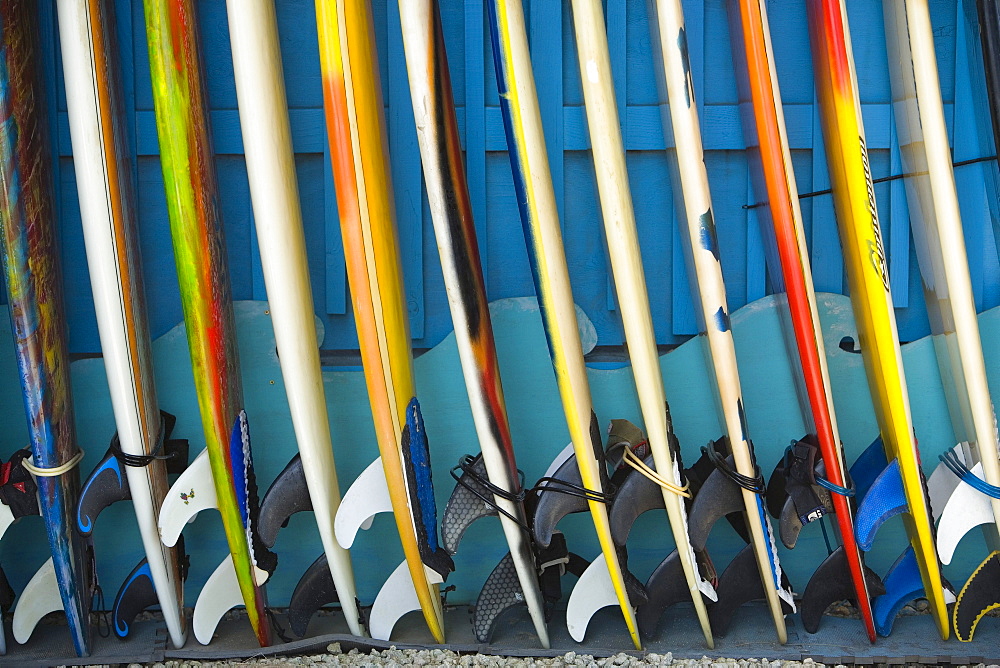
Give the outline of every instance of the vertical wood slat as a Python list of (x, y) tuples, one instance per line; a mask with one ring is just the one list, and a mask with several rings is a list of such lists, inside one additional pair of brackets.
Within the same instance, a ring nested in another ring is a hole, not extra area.
[(251, 291), (252, 299), (266, 301), (267, 297), (266, 286), (264, 280), (257, 235), (255, 227), (255, 219), (252, 210), (248, 212), (247, 219), (250, 229), (249, 239), (250, 243), (251, 275)]
[[(910, 236), (908, 204), (906, 198), (904, 178), (889, 182), (890, 197), (889, 202), (889, 217), (888, 226), (883, 224), (883, 229), (889, 229), (889, 244), (887, 250), (888, 256), (890, 287), (894, 309), (905, 308), (909, 303), (909, 264)], [(899, 141), (894, 114), (890, 114), (889, 120), (890, 136), (890, 174), (903, 174)]]
[(323, 174), (325, 251), (325, 311), (329, 314), (346, 314), (347, 302), (346, 268), (336, 195), (328, 139), (324, 141), (324, 170)]
[[(606, 9), (606, 27), (611, 68), (615, 92), (615, 99), (619, 117), (619, 123), (624, 145), (627, 134), (627, 37), (626, 0), (607, 0)], [(616, 295), (610, 265), (610, 258), (607, 258), (606, 302), (608, 310), (614, 311), (617, 307)]]
[[(812, 217), (812, 235), (811, 260), (815, 291), (820, 292), (843, 293), (843, 258), (834, 210), (832, 195), (820, 195), (808, 199)], [(830, 184), (818, 102), (814, 97), (813, 111), (812, 184), (810, 190), (814, 192), (830, 188)]]
[(420, 339), (424, 337), (423, 259), (423, 184), (415, 124), (409, 90), (398, 5), (395, 0), (387, 1), (388, 100), (388, 127), (391, 168), (395, 197), (397, 222), (404, 275), (406, 299), (412, 339)]
[[(986, 198), (984, 165), (974, 164), (957, 169), (955, 173), (956, 183), (971, 280), (977, 312), (984, 307), (986, 252), (996, 258), (996, 249), (986, 234), (988, 205)], [(952, 161), (957, 161), (979, 157), (980, 147), (975, 101), (973, 95), (967, 40), (978, 39), (978, 35), (971, 35), (960, 3), (956, 8), (957, 30), (955, 48), (955, 88)]]
[[(750, 303), (765, 296), (766, 290), (766, 268), (764, 246), (758, 218), (758, 207), (747, 208), (746, 226), (746, 302)], [(753, 204), (756, 200), (751, 175), (748, 170), (746, 188), (746, 202)], [(732, 303), (729, 310), (734, 310)]]
[[(486, 179), (485, 79), (484, 6), (483, 0), (465, 0), (465, 166), (483, 274), (488, 294), (489, 283), (488, 252), (488, 237), (486, 195), (487, 188)], [(456, 68), (460, 64), (449, 61), (450, 68)]]
[(561, 2), (537, 0), (529, 4), (529, 33), (531, 57), (547, 151), (560, 221), (565, 225), (564, 206), (564, 137), (563, 132), (564, 110), (563, 85), (563, 8)]

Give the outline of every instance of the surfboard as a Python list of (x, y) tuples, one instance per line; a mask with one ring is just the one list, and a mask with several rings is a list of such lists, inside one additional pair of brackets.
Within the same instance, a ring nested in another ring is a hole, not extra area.
[(316, 519), (326, 559), (344, 615), (353, 635), (363, 635), (358, 609), (350, 554), (335, 541), (334, 518), (341, 503), (317, 342), (313, 300), (299, 198), (274, 4), (270, 2), (245, 4), (239, 1), (227, 3), (238, 102), (259, 251), (279, 359), (301, 460), (302, 477), (278, 477), (267, 496), (300, 497), (304, 481)]
[(376, 513), (393, 512), (405, 558), (381, 588), (369, 616), (371, 637), (387, 641), (399, 617), (412, 610), (421, 610), (435, 643), (444, 643), (443, 609), (438, 586), (453, 568), (452, 560), (439, 546), (427, 437), (415, 392), (408, 320), (394, 208), (381, 89), (371, 9), (368, 0), (325, 0), (317, 4), (325, 113), (348, 278), (363, 365), (381, 458), (376, 459), (347, 490), (335, 521), (336, 539), (345, 548), (351, 547), (360, 528), (367, 528)]
[[(666, 403), (636, 227), (614, 92), (603, 12), (600, 2), (579, 1), (573, 3), (573, 17), (588, 123), (607, 242), (616, 294), (646, 433), (656, 470), (669, 486), (660, 486), (688, 592), (708, 647), (714, 643), (703, 592), (714, 598), (714, 589), (699, 573), (687, 531), (686, 481), (676, 460), (680, 452), (671, 446), (675, 439), (666, 409)], [(578, 602), (578, 596), (571, 596), (567, 612), (568, 619), (576, 615), (575, 606), (579, 605), (591, 614), (598, 604), (588, 601), (598, 589), (582, 591), (584, 599)]]
[(186, 620), (183, 613), (183, 580), (181, 576), (181, 549), (166, 547), (161, 541), (156, 519), (168, 488), (165, 445), (172, 420), (161, 419), (153, 376), (150, 335), (147, 320), (137, 222), (137, 203), (122, 99), (114, 5), (106, 0), (67, 0), (57, 4), (68, 113), (84, 235), (98, 327), (117, 432), (108, 453), (84, 484), (75, 518), (78, 532), (89, 535), (101, 510), (114, 501), (131, 498), (146, 557), (127, 578), (112, 608), (112, 629), (121, 638), (126, 637), (136, 613), (158, 603), (174, 647), (182, 647), (186, 640)]
[[(464, 166), (447, 57), (437, 0), (409, 0), (400, 3), (400, 17), (407, 70), (425, 182), (459, 354), (488, 482), (501, 490), (486, 499), (496, 505), (516, 577), (512, 578), (490, 578), (479, 599), (483, 603), (518, 587), (543, 648), (550, 646), (536, 564), (506, 410), (472, 208)], [(492, 620), (481, 620), (476, 629), (492, 627)], [(484, 606), (484, 612), (499, 606)]]
[[(937, 546), (941, 561), (948, 564), (962, 535), (981, 523), (991, 552), (1000, 549), (1000, 500), (983, 492), (983, 484), (1000, 498), (1000, 452), (976, 312), (937, 69), (932, 28), (926, 0), (888, 1), (883, 4), (894, 108), (908, 207), (938, 363), (957, 445), (931, 476), (930, 501), (937, 521)], [(970, 641), (977, 623), (991, 607), (1000, 607), (998, 574), (986, 564), (967, 582), (951, 614), (958, 638)]]
[[(750, 539), (749, 552), (733, 561), (720, 579), (718, 604), (713, 609), (712, 627), (727, 627), (732, 610), (745, 599), (739, 596), (727, 598), (724, 584), (734, 579), (744, 582), (757, 571), (779, 643), (785, 644), (787, 637), (783, 605), (794, 609), (791, 592), (779, 562), (772, 529), (764, 509), (760, 476), (746, 420), (716, 234), (688, 54), (682, 7), (679, 0), (662, 0), (651, 4), (650, 24), (656, 58), (660, 72), (659, 80), (670, 106), (660, 108), (665, 136), (672, 137), (676, 148), (676, 165), (671, 166), (678, 214), (695, 304), (706, 345), (706, 363), (716, 391), (717, 410), (731, 450), (732, 465), (719, 461), (720, 468), (712, 474), (719, 480), (725, 472), (730, 480), (738, 478), (745, 482), (739, 488), (739, 509), (744, 512)], [(693, 524), (700, 503), (697, 497), (691, 514)], [(707, 494), (704, 486), (699, 494)]]
[[(855, 519), (855, 535), (862, 549), (869, 549), (879, 526), (892, 515), (903, 513), (910, 546), (883, 579), (887, 593), (874, 600), (874, 616), (878, 633), (887, 635), (898, 608), (914, 597), (914, 586), (923, 589), (942, 639), (948, 639), (950, 628), (925, 483), (912, 422), (893, 307), (888, 271), (868, 159), (846, 10), (841, 0), (823, 0), (807, 5), (817, 94), (839, 232), (864, 363), (880, 436), (862, 458), (866, 466), (850, 469), (860, 503)], [(865, 459), (883, 448), (888, 466), (883, 469)]]
[(1000, 238), (1000, 166), (995, 158), (1000, 152), (1000, 0), (977, 0), (964, 2), (963, 7), (966, 20), (966, 48), (969, 59), (972, 92), (975, 104), (980, 156), (994, 156), (994, 160), (984, 163), (983, 168), (987, 190), (987, 200), (991, 215), (995, 238)]
[(26, 643), (39, 620), (49, 612), (64, 609), (76, 652), (81, 656), (90, 655), (92, 638), (89, 616), (95, 584), (92, 543), (74, 531), (73, 519), (80, 488), (79, 462), (83, 455), (76, 438), (63, 304), (61, 265), (58, 249), (52, 159), (37, 10), (32, 3), (0, 3), (0, 164), (0, 248), (33, 462), (24, 466), (36, 476), (38, 501), (52, 555), (23, 589), (14, 613), (13, 634), (18, 643)]
[(206, 507), (219, 509), (230, 553), (204, 584), (195, 607), (191, 626), (198, 641), (207, 645), (222, 615), (235, 605), (244, 604), (257, 641), (263, 646), (271, 645), (272, 635), (263, 585), (276, 565), (276, 558), (258, 538), (259, 501), (251, 451), (248, 419), (244, 407), (232, 298), (219, 204), (205, 84), (197, 30), (196, 4), (191, 0), (145, 0), (144, 9), (155, 115), (169, 220), (188, 343), (206, 447), (171, 487), (161, 508), (159, 526), (163, 543), (173, 546), (187, 522)]
[[(789, 357), (798, 362), (800, 404), (808, 435), (814, 438), (823, 459), (825, 480), (842, 491), (848, 487), (848, 476), (834, 408), (829, 372), (812, 279), (809, 255), (783, 114), (766, 8), (761, 0), (729, 0), (728, 7), (733, 53), (738, 62), (736, 70), (744, 130), (757, 205), (757, 217), (767, 251), (769, 276), (775, 293), (784, 293), (787, 312), (783, 320)], [(851, 497), (827, 489), (836, 519), (842, 548), (817, 569), (799, 606), (805, 628), (812, 633), (818, 630), (819, 617), (834, 600), (854, 598), (870, 641), (876, 638), (865, 566), (854, 536)], [(790, 506), (799, 522), (804, 514), (807, 520), (822, 518), (822, 506), (799, 507)], [(810, 470), (800, 484), (815, 485), (815, 473)]]

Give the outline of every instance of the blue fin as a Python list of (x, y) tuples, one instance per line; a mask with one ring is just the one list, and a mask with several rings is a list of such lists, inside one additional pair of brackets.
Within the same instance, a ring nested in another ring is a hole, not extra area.
[(888, 464), (881, 437), (877, 437), (857, 459), (850, 469), (849, 475), (855, 486), (855, 498), (863, 499), (878, 475)]
[(860, 549), (867, 552), (872, 548), (875, 535), (880, 527), (893, 516), (906, 512), (908, 508), (897, 459), (892, 461), (877, 477), (859, 505), (855, 519), (855, 533)]
[[(109, 448), (101, 462), (97, 465), (84, 484), (77, 504), (76, 521), (76, 529), (82, 536), (90, 536), (97, 518), (101, 511), (115, 502), (131, 498), (127, 477), (114, 453), (115, 446)], [(116, 433), (113, 440), (119, 439)]]
[(149, 565), (144, 557), (127, 577), (117, 595), (112, 610), (112, 627), (116, 636), (120, 639), (126, 639), (130, 631), (130, 625), (142, 610), (159, 603), (155, 590)]
[(888, 636), (891, 632), (894, 620), (898, 612), (906, 603), (923, 595), (924, 589), (913, 547), (908, 547), (889, 570), (884, 580), (886, 593), (874, 600), (873, 614), (877, 632), (884, 637)]

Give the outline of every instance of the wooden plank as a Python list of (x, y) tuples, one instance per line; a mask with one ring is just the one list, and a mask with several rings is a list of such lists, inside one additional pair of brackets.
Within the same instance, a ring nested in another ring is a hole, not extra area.
[[(843, 293), (843, 259), (832, 199), (831, 195), (821, 195), (804, 200), (803, 211), (810, 211), (812, 219), (812, 240), (811, 257), (815, 291), (824, 292)], [(814, 102), (813, 135), (816, 139), (812, 153), (812, 181), (810, 190), (814, 192), (830, 188), (830, 183), (819, 113), (819, 105)]]
[(422, 339), (425, 331), (423, 286), (424, 276), (423, 249), (423, 188), (422, 173), (404, 55), (398, 5), (390, 0), (387, 4), (388, 32), (387, 46), (388, 58), (388, 120), (389, 148), (405, 286), (412, 339)]
[[(561, 221), (564, 221), (564, 149), (564, 144), (563, 51), (563, 26), (562, 3), (551, 1), (529, 2), (529, 35), (532, 63), (553, 183), (557, 208)], [(495, 126), (502, 138), (503, 134), (502, 122), (497, 108)], [(505, 150), (505, 148), (487, 148), (487, 150)], [(566, 48), (574, 48), (570, 43)], [(490, 141), (490, 146), (497, 145)]]
[[(888, 183), (890, 195), (889, 206), (888, 225), (883, 222), (881, 226), (889, 231), (888, 246), (890, 285), (894, 309), (905, 308), (909, 302), (910, 223), (904, 179), (896, 179)], [(903, 170), (896, 126), (894, 118), (890, 118), (890, 174), (902, 174)]]
[[(485, 86), (485, 68), (486, 64), (484, 36), (486, 29), (482, 0), (465, 0), (465, 166), (483, 273), (488, 292), (489, 285), (487, 212), (486, 207), (486, 171)], [(459, 67), (459, 63), (449, 62), (451, 69)]]
[[(749, 303), (766, 296), (766, 267), (764, 246), (756, 207), (751, 207), (746, 210), (746, 300)], [(748, 169), (746, 183), (746, 202), (751, 205), (755, 202), (753, 185), (751, 176)]]

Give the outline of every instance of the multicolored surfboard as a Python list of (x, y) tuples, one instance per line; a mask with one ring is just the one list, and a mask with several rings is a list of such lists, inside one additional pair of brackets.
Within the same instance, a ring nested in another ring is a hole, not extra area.
[[(777, 78), (765, 3), (761, 0), (729, 0), (728, 8), (743, 122), (756, 199), (759, 204), (756, 210), (768, 255), (768, 270), (775, 292), (784, 292), (788, 315), (783, 320), (790, 357), (798, 361), (802, 415), (807, 427), (807, 436), (793, 445), (788, 455), (810, 461), (817, 448), (822, 456), (822, 476), (810, 467), (787, 462), (781, 473), (780, 491), (799, 486), (802, 495), (782, 496), (781, 537), (790, 548), (802, 524), (821, 518), (831, 504), (842, 543), (816, 571), (805, 590), (800, 606), (802, 622), (809, 633), (817, 631), (820, 618), (830, 603), (847, 598), (855, 600), (870, 641), (876, 637), (868, 586), (872, 574), (866, 570), (854, 536), (853, 513), (843, 450), (836, 419), (807, 246)], [(813, 489), (824, 482), (823, 491)]]
[(373, 638), (388, 640), (399, 617), (412, 610), (421, 610), (436, 643), (444, 643), (443, 609), (438, 587), (454, 565), (439, 544), (427, 438), (415, 393), (409, 328), (392, 191), (379, 72), (371, 10), (368, 0), (319, 0), (317, 8), (325, 110), (349, 284), (380, 457), (363, 472), (346, 493), (335, 520), (336, 538), (345, 549), (352, 545), (359, 529), (379, 512), (393, 512), (405, 557), (381, 588), (370, 614), (370, 630)]
[(855, 518), (855, 535), (862, 550), (870, 549), (879, 526), (891, 516), (906, 512), (904, 520), (910, 545), (883, 579), (887, 593), (874, 601), (874, 616), (878, 633), (887, 634), (898, 609), (922, 590), (943, 640), (948, 638), (951, 626), (946, 607), (948, 601), (935, 546), (934, 530), (908, 401), (886, 261), (867, 152), (845, 3), (841, 0), (809, 0), (808, 11), (817, 95), (836, 214), (861, 348), (880, 436), (850, 470), (860, 502)]
[(952, 611), (956, 634), (961, 640), (970, 641), (979, 620), (992, 608), (1000, 607), (1000, 566), (996, 552), (1000, 547), (1000, 451), (980, 336), (938, 75), (930, 15), (926, 0), (887, 0), (883, 5), (895, 116), (909, 212), (938, 362), (957, 445), (946, 454), (929, 482), (931, 505), (937, 521), (937, 549), (942, 562), (949, 563), (960, 538), (976, 526), (982, 525), (992, 554), (967, 582)]
[(175, 482), (162, 506), (159, 521), (163, 542), (173, 545), (187, 521), (204, 508), (219, 508), (230, 552), (204, 586), (194, 609), (193, 627), (197, 640), (207, 645), (222, 614), (235, 605), (245, 604), (250, 622), (260, 646), (271, 645), (272, 629), (266, 613), (266, 599), (263, 585), (277, 563), (274, 556), (259, 539), (257, 524), (259, 507), (240, 370), (231, 291), (219, 204), (206, 93), (197, 29), (196, 3), (192, 0), (144, 0), (145, 18), (157, 129), (174, 253), (194, 378), (207, 447)]
[[(357, 604), (354, 578), (349, 553), (335, 541), (334, 518), (341, 502), (317, 342), (314, 307), (293, 152), (274, 3), (270, 0), (251, 3), (235, 0), (227, 5), (240, 117), (259, 252), (280, 364), (299, 451), (299, 465), (289, 465), (270, 488), (262, 506), (262, 517), (269, 517), (268, 500), (278, 500), (286, 507), (312, 507), (323, 545), (327, 576), (331, 584), (330, 600), (338, 600), (352, 634), (363, 635)], [(299, 630), (298, 617), (290, 611), (290, 619)], [(273, 534), (288, 516), (282, 512)], [(302, 582), (315, 590), (319, 583)], [(264, 540), (273, 546), (273, 537)]]
[(92, 635), (89, 618), (95, 583), (92, 545), (75, 531), (73, 520), (80, 489), (79, 462), (82, 456), (75, 433), (63, 300), (61, 266), (57, 242), (51, 151), (37, 9), (33, 1), (4, 0), (0, 5), (0, 207), (0, 247), (33, 462), (24, 466), (36, 474), (39, 507), (45, 524), (52, 557), (33, 577), (19, 598), (13, 621), (14, 639), (26, 643), (38, 621), (47, 613), (63, 608), (76, 651), (81, 656), (90, 655)]
[(114, 4), (109, 0), (60, 0), (57, 5), (67, 104), (84, 235), (102, 351), (118, 431), (107, 454), (84, 485), (76, 515), (77, 530), (89, 536), (100, 511), (115, 501), (132, 499), (146, 556), (125, 580), (112, 608), (112, 629), (121, 639), (127, 636), (136, 613), (151, 605), (159, 605), (174, 647), (182, 647), (186, 639), (180, 547), (166, 547), (161, 541), (156, 519), (168, 488), (166, 461), (172, 417), (161, 418), (153, 376), (150, 334), (147, 321), (137, 223), (137, 204), (125, 122)]
[[(550, 647), (544, 607), (505, 405), (470, 196), (468, 190), (442, 27), (437, 0), (406, 0), (400, 3), (400, 16), (410, 88), (426, 187), (458, 349), (488, 482), (501, 490), (480, 500), (495, 506), (510, 550), (507, 559), (514, 566), (511, 570), (503, 561), (484, 586), (477, 603), (474, 623), (479, 641), (487, 642), (491, 624), (504, 607), (494, 602), (502, 599), (505, 603), (518, 600), (511, 592), (519, 593), (528, 610), (542, 646)], [(464, 496), (477, 481), (457, 485), (455, 493)], [(442, 534), (459, 538), (468, 524)], [(475, 469), (466, 466), (462, 476), (475, 477)], [(453, 554), (457, 547), (446, 543), (445, 548)]]

